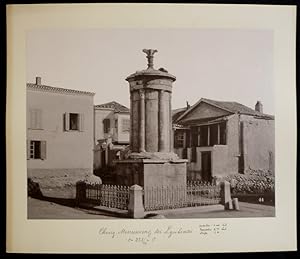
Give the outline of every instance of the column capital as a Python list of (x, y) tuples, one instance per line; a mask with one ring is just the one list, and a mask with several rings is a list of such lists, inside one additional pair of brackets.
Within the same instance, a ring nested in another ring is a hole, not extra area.
[(144, 89), (140, 89), (139, 92), (140, 99), (141, 98), (143, 98), (144, 100), (145, 96), (145, 90)]

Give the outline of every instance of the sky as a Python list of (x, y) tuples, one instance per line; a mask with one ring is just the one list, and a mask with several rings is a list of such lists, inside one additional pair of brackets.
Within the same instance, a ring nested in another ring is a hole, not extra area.
[(26, 64), (27, 82), (35, 82), (36, 75), (42, 77), (42, 84), (58, 87), (95, 92), (94, 104), (100, 104), (112, 101), (116, 101), (129, 107), (129, 85), (125, 78), (134, 72), (148, 68), (146, 56), (142, 51), (145, 47), (159, 50), (154, 57), (154, 68), (158, 69), (163, 66), (169, 73), (176, 76), (176, 80), (173, 84), (172, 103), (172, 109), (185, 107), (187, 100), (191, 106), (201, 98), (206, 98), (221, 101), (235, 101), (253, 108), (258, 100), (262, 101), (264, 113), (273, 114), (275, 109), (273, 82), (273, 34), (270, 30), (210, 29), (118, 29), (81, 29), (67, 30), (63, 29), (35, 30), (27, 33), (26, 42)]

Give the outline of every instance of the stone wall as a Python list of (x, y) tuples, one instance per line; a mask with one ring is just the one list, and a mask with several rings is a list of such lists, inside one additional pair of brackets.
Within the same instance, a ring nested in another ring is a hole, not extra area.
[(143, 165), (140, 163), (134, 163), (130, 162), (126, 163), (125, 161), (121, 163), (116, 163), (116, 167), (114, 172), (112, 172), (113, 176), (113, 179), (116, 185), (123, 185), (130, 186), (136, 184), (142, 186), (143, 186)]
[(274, 120), (270, 120), (256, 119), (252, 117), (248, 116), (244, 116), (242, 119), (245, 134), (244, 132), (245, 158), (245, 171), (246, 173), (251, 170), (270, 170), (274, 175), (275, 171), (275, 129)]
[(239, 121), (240, 119), (238, 114), (235, 114), (228, 117), (227, 126), (227, 137), (226, 135), (228, 149), (226, 158), (227, 160), (227, 172), (228, 174), (233, 173), (238, 173), (239, 169), (239, 165), (240, 147), (240, 126)]
[(234, 168), (230, 168), (228, 164), (230, 164), (227, 162), (231, 159), (230, 158), (228, 155), (228, 146), (226, 145), (216, 145), (213, 147), (212, 158), (212, 174), (213, 178), (215, 176), (220, 177), (228, 175), (230, 171), (236, 170)]
[(91, 168), (74, 169), (70, 169), (66, 168), (64, 169), (28, 169), (27, 173), (28, 177), (32, 179), (34, 182), (38, 183), (42, 192), (44, 196), (60, 198), (67, 198), (71, 199), (75, 198), (76, 192), (76, 181), (83, 180), (88, 177), (92, 176)]
[(162, 163), (148, 163), (144, 164), (144, 184), (149, 187), (154, 186), (176, 186), (183, 185), (185, 186), (187, 179), (187, 174), (186, 163), (174, 163), (164, 162)]

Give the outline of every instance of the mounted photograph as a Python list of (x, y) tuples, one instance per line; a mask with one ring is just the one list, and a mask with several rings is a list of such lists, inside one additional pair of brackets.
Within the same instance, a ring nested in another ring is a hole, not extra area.
[(273, 55), (274, 51), (273, 30), (226, 28), (118, 29), (87, 28), (83, 29), (53, 29), (33, 30), (26, 32), (26, 129), (27, 151), (27, 219), (148, 219), (229, 218), (275, 217), (275, 179), (276, 175), (275, 154), (275, 109)]

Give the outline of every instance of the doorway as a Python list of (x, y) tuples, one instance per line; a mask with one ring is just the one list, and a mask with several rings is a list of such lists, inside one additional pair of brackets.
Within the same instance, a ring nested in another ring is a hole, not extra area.
[(211, 170), (211, 152), (201, 152), (201, 162), (202, 180), (205, 181), (209, 181), (209, 183), (212, 179)]

